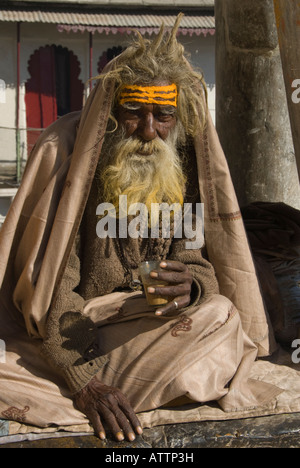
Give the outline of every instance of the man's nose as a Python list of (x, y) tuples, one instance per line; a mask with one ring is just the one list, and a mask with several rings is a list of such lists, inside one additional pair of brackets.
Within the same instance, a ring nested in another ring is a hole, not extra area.
[(141, 138), (145, 141), (150, 141), (154, 140), (157, 136), (156, 125), (155, 119), (152, 113), (147, 113), (141, 120), (139, 124), (138, 130), (138, 134), (140, 138)]

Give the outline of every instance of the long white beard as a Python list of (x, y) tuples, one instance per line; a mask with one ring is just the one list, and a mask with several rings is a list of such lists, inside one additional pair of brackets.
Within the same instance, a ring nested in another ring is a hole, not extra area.
[[(102, 200), (113, 204), (117, 208), (120, 195), (126, 195), (128, 205), (135, 203), (143, 203), (151, 212), (151, 204), (164, 202), (169, 204), (178, 203), (183, 204), (185, 189), (185, 179), (180, 158), (176, 149), (177, 132), (173, 131), (165, 142), (159, 138), (149, 142), (144, 142), (132, 137), (125, 139), (122, 134), (107, 137), (103, 148), (104, 156), (103, 162), (100, 167), (100, 176), (102, 184)], [(140, 152), (150, 154), (141, 156)]]

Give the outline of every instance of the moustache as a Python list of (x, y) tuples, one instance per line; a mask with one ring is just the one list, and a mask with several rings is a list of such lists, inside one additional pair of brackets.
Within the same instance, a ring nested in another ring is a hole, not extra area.
[(159, 138), (156, 139), (149, 142), (146, 142), (139, 139), (130, 137), (126, 140), (119, 141), (120, 148), (121, 146), (122, 155), (127, 155), (127, 157), (134, 156), (149, 156), (156, 155), (160, 153), (170, 147), (170, 143), (165, 142)]

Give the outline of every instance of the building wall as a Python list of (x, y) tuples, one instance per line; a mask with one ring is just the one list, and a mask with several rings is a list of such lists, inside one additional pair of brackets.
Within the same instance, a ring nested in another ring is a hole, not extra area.
[(15, 149), (15, 132), (12, 130), (8, 130), (14, 128), (16, 123), (15, 120), (16, 108), (15, 95), (17, 70), (16, 67), (17, 58), (16, 51), (16, 40), (15, 35), (16, 27), (10, 23), (2, 23), (0, 31), (0, 54), (1, 58), (0, 63), (0, 77), (4, 82), (5, 88), (2, 92), (2, 98), (0, 102), (0, 160), (14, 160), (16, 152)]
[[(197, 7), (198, 9), (202, 7), (209, 8), (214, 7), (214, 0), (164, 0), (163, 4), (156, 0), (126, 0), (126, 7), (132, 6), (135, 7), (149, 6), (160, 7)], [(28, 1), (32, 2), (53, 4), (57, 3), (72, 4), (72, 6), (77, 3), (77, 4), (88, 5), (101, 5), (106, 6), (123, 7), (125, 3), (124, 0), (18, 0), (18, 3), (22, 3), (26, 4)]]
[[(46, 45), (60, 45), (69, 49), (77, 56), (80, 63), (81, 71), (79, 78), (86, 84), (86, 92), (88, 92), (89, 64), (89, 32), (80, 33), (68, 32), (58, 32), (56, 25), (51, 24), (21, 23), (20, 77), (20, 97), (19, 116), (21, 147), (21, 157), (26, 160), (27, 151), (26, 144), (26, 129), (25, 83), (29, 79), (28, 62), (35, 50)], [(0, 164), (4, 161), (14, 162), (16, 158), (16, 93), (17, 71), (17, 23), (1, 23), (0, 34), (0, 78), (5, 84), (5, 90), (2, 83), (0, 94)], [(184, 45), (193, 65), (203, 71), (208, 88), (208, 100), (213, 119), (215, 118), (215, 38), (209, 34), (207, 36), (201, 35), (186, 36), (180, 35), (179, 40)], [(104, 34), (94, 33), (93, 38), (93, 75), (97, 75), (97, 68), (98, 60), (107, 49), (114, 46), (126, 46), (129, 38), (125, 35), (117, 34)], [(0, 216), (5, 214), (10, 203), (10, 199), (0, 198)]]

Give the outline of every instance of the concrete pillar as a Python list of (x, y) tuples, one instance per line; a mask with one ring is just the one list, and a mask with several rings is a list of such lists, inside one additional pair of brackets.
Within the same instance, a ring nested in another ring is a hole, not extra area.
[(285, 91), (274, 11), (273, 0), (215, 0), (216, 26), (216, 127), (228, 161), (238, 198), (241, 206), (256, 201), (281, 201), (300, 209), (300, 190)]

